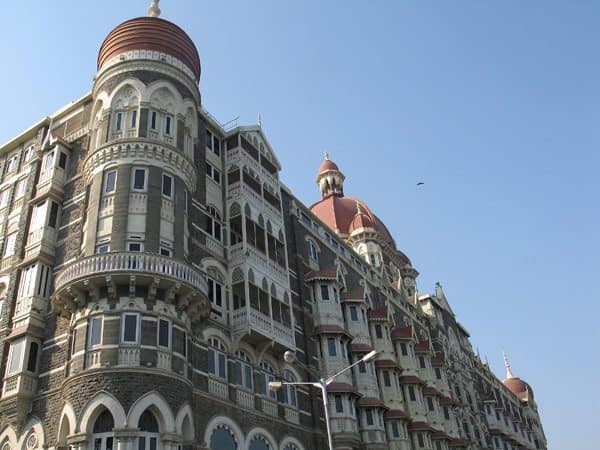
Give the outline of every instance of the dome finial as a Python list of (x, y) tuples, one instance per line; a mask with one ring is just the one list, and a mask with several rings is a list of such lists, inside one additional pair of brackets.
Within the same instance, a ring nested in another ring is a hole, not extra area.
[(260, 111), (258, 114), (258, 127), (261, 128), (262, 128), (262, 119)]
[(325, 151), (324, 156), (325, 160), (329, 160), (329, 155), (327, 151)]
[(148, 16), (150, 17), (154, 17), (158, 18), (160, 16), (161, 12), (161, 11), (158, 5), (159, 1), (160, 0), (152, 0), (151, 4), (148, 10)]
[(511, 371), (508, 357), (504, 351), (503, 353), (503, 357), (506, 369), (506, 379), (515, 378), (515, 377)]

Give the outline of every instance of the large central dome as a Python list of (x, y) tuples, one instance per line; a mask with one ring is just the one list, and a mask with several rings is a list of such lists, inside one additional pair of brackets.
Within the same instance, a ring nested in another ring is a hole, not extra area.
[(194, 75), (196, 82), (199, 81), (201, 69), (199, 55), (195, 45), (191, 39), (181, 28), (169, 21), (156, 17), (139, 17), (123, 22), (108, 34), (99, 51), (97, 65), (99, 71), (109, 60), (119, 55), (134, 51), (143, 50), (165, 54), (175, 58), (187, 66)]

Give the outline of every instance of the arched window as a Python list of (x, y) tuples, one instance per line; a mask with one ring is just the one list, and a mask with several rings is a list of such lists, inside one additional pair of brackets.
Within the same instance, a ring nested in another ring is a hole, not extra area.
[(217, 426), (214, 430), (211, 435), (210, 442), (210, 450), (237, 450), (238, 446), (233, 434), (229, 429), (224, 426)]
[(138, 422), (139, 435), (138, 440), (138, 450), (157, 450), (159, 431), (159, 426), (155, 416), (151, 411), (147, 409), (141, 415)]
[(260, 366), (261, 371), (257, 374), (257, 381), (259, 393), (265, 396), (268, 396), (273, 399), (277, 398), (276, 391), (268, 388), (268, 383), (275, 380), (275, 371), (269, 363), (265, 361), (261, 361)]
[(312, 240), (311, 241), (310, 239), (306, 241), (307, 249), (309, 258), (310, 258), (315, 261), (318, 261), (319, 258), (318, 251), (315, 245)]
[(271, 447), (267, 440), (261, 435), (255, 435), (251, 441), (250, 440), (249, 450), (271, 450)]
[(92, 450), (116, 450), (116, 444), (114, 441), (113, 427), (114, 429), (114, 420), (112, 414), (106, 409), (104, 409), (97, 418), (93, 425), (92, 432), (93, 433), (92, 440), (93, 445)]
[(283, 450), (300, 450), (299, 447), (292, 443), (288, 443), (284, 448)]
[(215, 314), (219, 318), (223, 318), (224, 314), (227, 309), (227, 303), (223, 277), (219, 271), (213, 267), (209, 267), (207, 270), (208, 292), (208, 296), (211, 303), (211, 312)]
[[(296, 386), (292, 385), (283, 385), (283, 403), (293, 407), (297, 407), (297, 393)], [(283, 377), (284, 381), (293, 382), (297, 381), (295, 375), (289, 370), (285, 370), (283, 373)]]

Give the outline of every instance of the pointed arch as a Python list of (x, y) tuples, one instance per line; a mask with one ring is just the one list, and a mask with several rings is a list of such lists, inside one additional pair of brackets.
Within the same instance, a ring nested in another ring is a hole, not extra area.
[(75, 432), (91, 432), (94, 423), (96, 419), (105, 407), (112, 414), (116, 428), (125, 428), (127, 425), (127, 420), (125, 412), (119, 401), (112, 395), (102, 390), (86, 403), (83, 409), (77, 426)]
[(10, 450), (18, 450), (18, 440), (16, 434), (12, 425), (7, 424), (6, 426), (0, 434), (0, 448), (3, 448), (7, 442), (10, 446)]
[(137, 399), (131, 407), (127, 417), (127, 422), (130, 427), (137, 427), (141, 415), (148, 409), (154, 414), (159, 423), (159, 430), (163, 433), (170, 433), (175, 432), (175, 420), (171, 408), (162, 395), (156, 391), (150, 391)]
[(66, 437), (75, 432), (77, 421), (76, 415), (72, 406), (69, 402), (66, 402), (63, 407), (62, 411), (58, 419), (58, 425), (57, 429), (58, 431), (57, 438), (58, 446), (67, 446)]
[(189, 403), (187, 403), (180, 408), (175, 419), (176, 428), (176, 432), (181, 436), (184, 442), (189, 442), (195, 440), (195, 431), (194, 426), (193, 415), (191, 407)]
[(274, 450), (278, 449), (277, 442), (271, 433), (265, 429), (260, 427), (258, 427), (251, 430), (248, 434), (246, 438), (246, 443), (245, 448), (250, 448), (250, 445), (253, 439), (260, 436), (263, 439), (269, 444), (270, 450)]
[(279, 448), (281, 449), (279, 450), (287, 450), (286, 446), (290, 445), (294, 446), (299, 450), (304, 450), (304, 446), (300, 443), (300, 441), (295, 438), (288, 436), (283, 439), (281, 444)]
[(21, 450), (36, 449), (46, 447), (46, 438), (43, 426), (40, 420), (36, 417), (32, 417), (22, 429), (24, 430), (18, 442), (18, 448)]

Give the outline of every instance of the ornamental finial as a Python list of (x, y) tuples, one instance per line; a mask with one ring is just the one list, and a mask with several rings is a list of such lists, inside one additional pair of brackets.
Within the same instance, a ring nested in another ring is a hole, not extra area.
[(258, 114), (258, 124), (259, 128), (262, 128), (262, 119), (260, 111)]
[(329, 160), (329, 155), (327, 151), (326, 150), (324, 156), (325, 160)]
[(161, 11), (158, 5), (159, 1), (160, 0), (152, 0), (151, 4), (148, 10), (148, 16), (151, 17), (159, 17), (161, 13)]
[(359, 201), (357, 199), (356, 202), (357, 214), (362, 214), (361, 206)]
[(515, 378), (515, 377), (511, 371), (508, 357), (504, 351), (503, 353), (503, 357), (506, 369), (506, 379)]

